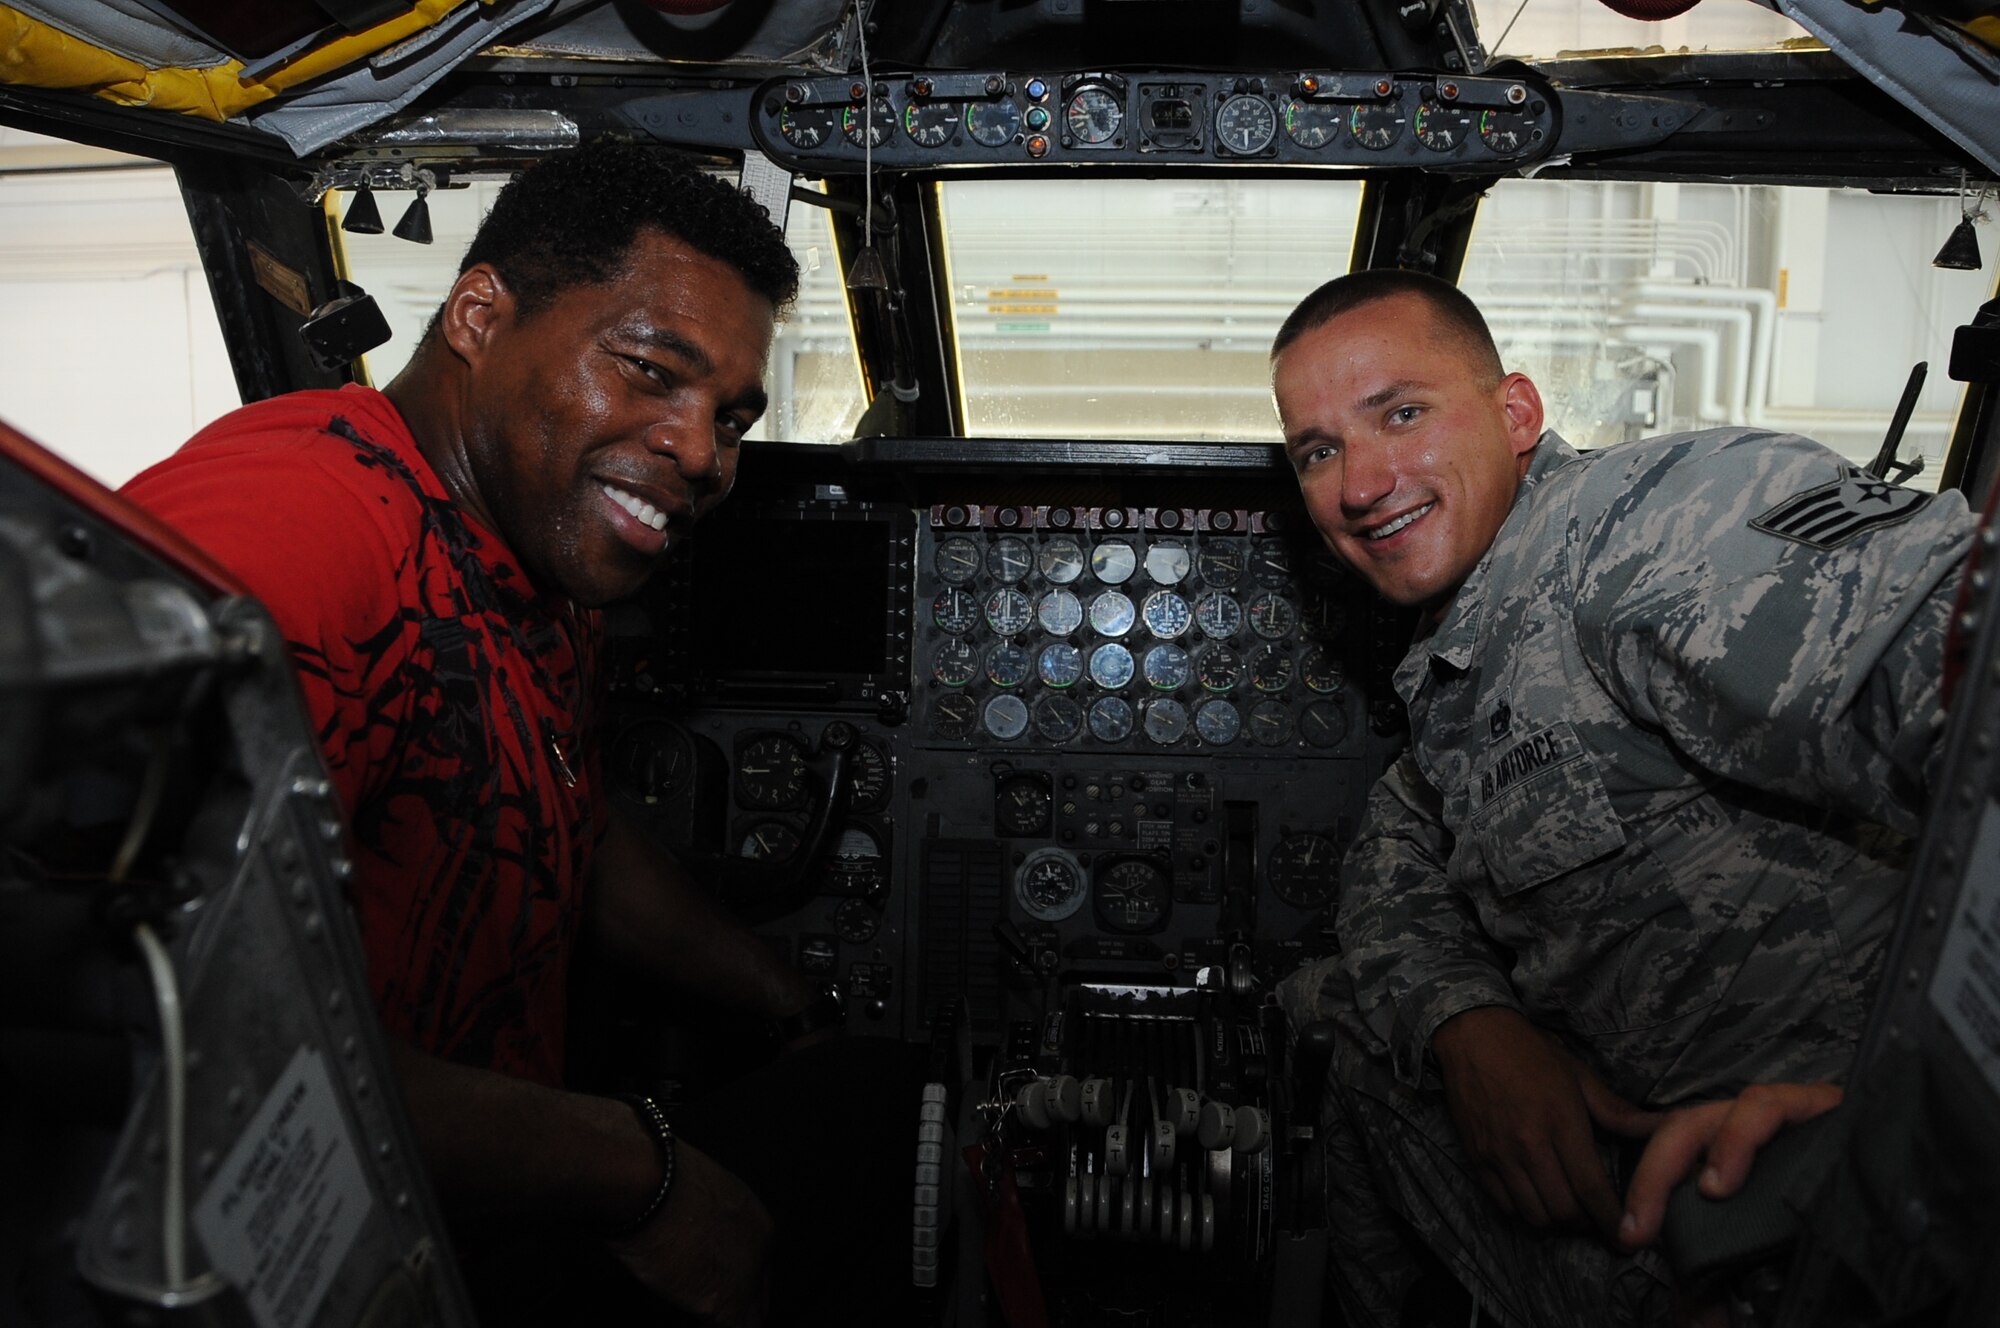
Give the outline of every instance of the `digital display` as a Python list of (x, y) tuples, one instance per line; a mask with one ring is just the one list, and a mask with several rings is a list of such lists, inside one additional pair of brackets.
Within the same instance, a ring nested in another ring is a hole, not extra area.
[(1194, 118), (1192, 104), (1183, 100), (1162, 100), (1153, 103), (1150, 110), (1150, 119), (1152, 127), (1157, 130), (1187, 130), (1193, 128)]
[(691, 544), (689, 662), (698, 676), (787, 674), (825, 680), (832, 675), (878, 674), (890, 666), (887, 636), (891, 594), (892, 526), (882, 521), (781, 520), (755, 518), (704, 522)]

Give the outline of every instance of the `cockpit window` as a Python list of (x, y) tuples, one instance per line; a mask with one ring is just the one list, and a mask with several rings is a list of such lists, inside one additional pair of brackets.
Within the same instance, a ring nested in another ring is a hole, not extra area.
[(1737, 424), (1807, 434), (1866, 464), (1879, 449), (1914, 362), (1927, 361), (1931, 369), (1899, 450), (1903, 460), (1922, 455), (1926, 467), (1909, 483), (1935, 489), (1964, 389), (1945, 374), (1953, 333), (1994, 290), (1995, 264), (1989, 253), (1982, 271), (1937, 270), (1929, 261), (1961, 216), (1957, 198), (1894, 196), (1844, 189), (1515, 180), (1498, 183), (1483, 202), (1460, 284), (1484, 309), (1507, 367), (1528, 373), (1541, 386), (1553, 426), (1575, 445), (1589, 447), (1667, 432)]
[(1276, 328), (1305, 291), (1349, 267), (1362, 187), (1355, 180), (1062, 180), (950, 181), (940, 187), (967, 435), (1049, 438), (1275, 442), (1277, 427), (1270, 397), (1267, 355)]
[(1757, 4), (1698, 4), (1683, 14), (1657, 22), (1625, 17), (1600, 0), (1472, 0), (1481, 41), (1492, 57), (1548, 59), (1585, 51), (1624, 51), (1650, 54), (1766, 50), (1784, 46), (1819, 48), (1820, 44), (1792, 19)]

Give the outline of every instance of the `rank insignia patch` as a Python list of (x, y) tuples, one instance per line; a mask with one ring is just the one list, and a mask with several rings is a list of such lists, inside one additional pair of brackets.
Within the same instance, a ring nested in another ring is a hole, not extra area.
[(1823, 550), (1831, 550), (1869, 531), (1906, 520), (1929, 503), (1934, 495), (1909, 489), (1877, 479), (1858, 467), (1848, 467), (1840, 480), (1808, 490), (1769, 509), (1750, 523), (1753, 528)]

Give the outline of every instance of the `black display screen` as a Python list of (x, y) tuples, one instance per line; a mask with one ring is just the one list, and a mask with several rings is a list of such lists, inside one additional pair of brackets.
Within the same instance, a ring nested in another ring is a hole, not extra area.
[(791, 520), (752, 518), (705, 523), (695, 537), (690, 582), (689, 662), (696, 675), (715, 678), (751, 674), (797, 675), (824, 680), (832, 675), (873, 675), (890, 667), (888, 639), (894, 528), (886, 522), (867, 520)]
[(1152, 127), (1161, 130), (1186, 130), (1192, 127), (1194, 119), (1192, 107), (1188, 102), (1180, 100), (1163, 100), (1153, 104), (1150, 115)]

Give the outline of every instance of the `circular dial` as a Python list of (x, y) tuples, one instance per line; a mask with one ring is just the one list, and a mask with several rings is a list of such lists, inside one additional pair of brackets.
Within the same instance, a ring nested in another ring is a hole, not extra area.
[(739, 846), (739, 856), (755, 861), (779, 862), (788, 859), (800, 849), (801, 841), (798, 831), (790, 825), (774, 821), (765, 821), (754, 824), (747, 830)]
[(962, 638), (952, 637), (940, 644), (933, 661), (932, 673), (935, 680), (949, 687), (962, 687), (971, 682), (978, 670), (977, 652)]
[(1301, 734), (1310, 745), (1319, 748), (1336, 748), (1346, 736), (1348, 729), (1348, 718), (1345, 708), (1338, 703), (1320, 699), (1309, 704), (1302, 713), (1299, 721)]
[(1123, 540), (1111, 540), (1092, 548), (1089, 561), (1090, 569), (1097, 580), (1110, 585), (1121, 584), (1130, 578), (1137, 569), (1138, 559), (1131, 545)]
[(1275, 540), (1264, 540), (1255, 545), (1250, 562), (1250, 569), (1257, 584), (1268, 587), (1282, 587), (1288, 585), (1292, 578), (1292, 561), (1290, 552), (1284, 544)]
[(1104, 591), (1093, 598), (1089, 611), (1089, 618), (1092, 628), (1102, 636), (1119, 637), (1130, 631), (1136, 619), (1136, 613), (1131, 599), (1122, 593), (1115, 591)]
[(925, 147), (942, 147), (950, 141), (959, 121), (958, 113), (952, 104), (913, 100), (906, 105), (903, 118), (904, 130), (914, 142)]
[(1151, 858), (1124, 857), (1107, 860), (1098, 870), (1093, 892), (1094, 911), (1099, 924), (1107, 931), (1130, 934), (1158, 932), (1166, 923), (1172, 910), (1171, 880), (1165, 868)]
[(1079, 681), (1083, 672), (1083, 656), (1080, 648), (1065, 642), (1055, 642), (1044, 647), (1037, 658), (1036, 671), (1044, 685), (1057, 688), (1066, 688)]
[(1449, 152), (1464, 142), (1473, 129), (1475, 117), (1471, 109), (1451, 103), (1435, 102), (1427, 99), (1420, 104), (1416, 113), (1414, 127), (1417, 138), (1427, 149), (1438, 152)]
[(862, 898), (883, 897), (886, 893), (886, 880), (881, 843), (870, 830), (859, 824), (850, 824), (843, 828), (833, 848), (829, 865), (834, 892)]
[(1056, 585), (1066, 585), (1078, 579), (1084, 569), (1085, 557), (1082, 547), (1074, 538), (1063, 536), (1050, 540), (1042, 546), (1039, 556), (1039, 567), (1045, 579)]
[(854, 811), (877, 811), (887, 803), (891, 786), (891, 770), (890, 759), (885, 749), (872, 741), (863, 740), (854, 747), (850, 755), (848, 779), (850, 809)]
[(960, 692), (952, 692), (940, 697), (933, 705), (931, 722), (932, 730), (937, 736), (951, 740), (960, 740), (969, 736), (978, 718), (978, 704), (974, 698)]
[(1477, 132), (1482, 142), (1491, 150), (1502, 157), (1520, 153), (1531, 140), (1531, 127), (1529, 117), (1522, 112), (1492, 109), (1481, 112), (1477, 122)]
[(1100, 84), (1085, 84), (1076, 90), (1067, 103), (1064, 118), (1067, 131), (1075, 141), (1084, 145), (1098, 145), (1111, 140), (1120, 130), (1125, 113), (1119, 99), (1112, 91)]
[(1160, 698), (1145, 703), (1143, 723), (1146, 735), (1152, 741), (1161, 745), (1171, 745), (1185, 737), (1189, 724), (1187, 712), (1182, 703), (1170, 698)]
[(1339, 106), (1330, 103), (1305, 101), (1293, 97), (1285, 103), (1282, 116), (1284, 127), (1289, 138), (1301, 148), (1316, 149), (1326, 146), (1338, 136), (1342, 116)]
[(1273, 848), (1267, 860), (1266, 874), (1274, 894), (1281, 900), (1301, 910), (1315, 910), (1331, 902), (1337, 892), (1341, 852), (1331, 839), (1319, 834), (1305, 833), (1285, 837)]
[(1195, 713), (1195, 729), (1202, 741), (1210, 745), (1219, 746), (1233, 742), (1241, 732), (1242, 722), (1240, 714), (1234, 705), (1224, 700), (1214, 699), (1200, 704)]
[(1005, 776), (996, 789), (995, 813), (999, 833), (1011, 837), (1037, 836), (1046, 832), (1054, 797), (1046, 780), (1031, 774), (1015, 773)]
[(1277, 131), (1277, 114), (1271, 103), (1262, 96), (1251, 94), (1241, 94), (1230, 97), (1218, 107), (1215, 117), (1215, 134), (1222, 146), (1236, 155), (1252, 155), (1263, 151), (1272, 143)]
[(935, 568), (940, 578), (955, 585), (969, 581), (979, 570), (981, 560), (978, 548), (971, 540), (963, 537), (954, 537), (939, 544), (935, 554)]
[(1019, 697), (1010, 693), (994, 696), (986, 704), (982, 717), (988, 733), (999, 740), (1010, 741), (1021, 736), (1027, 729), (1029, 716), (1026, 703)]
[(1032, 717), (1036, 732), (1043, 738), (1052, 742), (1065, 742), (1075, 737), (1083, 725), (1083, 710), (1079, 703), (1064, 695), (1044, 695), (1035, 704)]
[(1189, 655), (1180, 647), (1170, 644), (1159, 644), (1148, 649), (1143, 657), (1142, 672), (1148, 683), (1157, 690), (1171, 691), (1186, 685), (1190, 675)]
[(1195, 677), (1206, 690), (1219, 693), (1229, 691), (1237, 685), (1243, 674), (1242, 660), (1233, 650), (1223, 645), (1211, 645), (1200, 651), (1194, 658)]
[(835, 931), (843, 941), (853, 944), (864, 944), (873, 939), (879, 928), (882, 914), (880, 908), (867, 900), (859, 898), (844, 899), (836, 908), (833, 917)]
[(1157, 584), (1163, 586), (1177, 585), (1189, 576), (1193, 561), (1186, 544), (1170, 541), (1153, 544), (1148, 548), (1144, 564), (1148, 576)]
[(1103, 742), (1120, 742), (1129, 737), (1133, 728), (1133, 713), (1131, 705), (1120, 697), (1104, 697), (1093, 704), (1088, 714), (1088, 723), (1093, 736)]
[(1264, 700), (1256, 704), (1251, 710), (1249, 723), (1252, 739), (1261, 745), (1276, 746), (1287, 744), (1292, 736), (1292, 723), (1290, 713), (1284, 704), (1275, 700)]
[(1244, 618), (1242, 607), (1234, 596), (1218, 591), (1208, 591), (1198, 599), (1195, 606), (1195, 620), (1203, 634), (1211, 638), (1220, 639), (1232, 636), (1243, 628)]
[(978, 602), (973, 595), (960, 587), (952, 586), (940, 592), (934, 599), (932, 607), (933, 622), (945, 632), (960, 635), (972, 629), (978, 622), (980, 612)]
[(1072, 855), (1058, 848), (1044, 847), (1029, 854), (1020, 864), (1015, 877), (1015, 896), (1023, 911), (1035, 919), (1046, 922), (1061, 921), (1073, 915), (1081, 906), (1087, 894), (1087, 883), (1082, 867)]
[(1291, 656), (1275, 645), (1265, 645), (1252, 652), (1248, 660), (1248, 670), (1253, 685), (1257, 690), (1268, 693), (1281, 692), (1289, 685), (1294, 673), (1294, 664)]
[(1020, 538), (1009, 536), (996, 540), (987, 551), (986, 566), (989, 573), (1002, 582), (1010, 585), (1023, 579), (1035, 565), (1035, 557), (1028, 545)]
[(1334, 695), (1344, 692), (1346, 684), (1345, 675), (1329, 651), (1323, 646), (1315, 646), (1305, 654), (1301, 662), (1300, 670), (1302, 679), (1307, 687), (1313, 691), (1325, 695)]
[(1210, 587), (1227, 589), (1238, 583), (1245, 569), (1246, 556), (1241, 546), (1233, 543), (1220, 546), (1213, 546), (1202, 549), (1197, 559), (1197, 569), (1203, 582)]
[(1089, 660), (1089, 675), (1097, 685), (1108, 690), (1116, 690), (1128, 684), (1135, 675), (1136, 667), (1130, 649), (1118, 644), (1105, 644), (1093, 651)]
[(743, 806), (765, 809), (791, 808), (801, 805), (805, 796), (806, 762), (799, 745), (786, 734), (772, 733), (753, 738), (739, 749), (735, 774), (737, 799)]
[(849, 141), (856, 146), (862, 146), (866, 135), (868, 146), (880, 148), (885, 145), (893, 134), (896, 122), (893, 108), (888, 98), (879, 96), (872, 101), (872, 114), (862, 105), (851, 104), (843, 109), (841, 120), (843, 132)]
[(1253, 630), (1257, 635), (1269, 640), (1278, 640), (1287, 636), (1297, 627), (1298, 615), (1296, 608), (1287, 597), (1268, 590), (1254, 597), (1247, 607), (1247, 614)]
[(607, 771), (614, 785), (629, 796), (647, 804), (657, 803), (679, 792), (694, 772), (695, 756), (692, 737), (677, 725), (651, 718), (628, 726), (614, 741), (607, 760)]
[(835, 117), (831, 108), (822, 106), (786, 107), (779, 111), (778, 126), (781, 136), (793, 146), (802, 149), (816, 148), (828, 139), (834, 129)]
[(1353, 108), (1349, 117), (1349, 128), (1354, 138), (1365, 148), (1377, 151), (1387, 149), (1400, 138), (1406, 119), (1400, 101), (1358, 103)]
[(1193, 612), (1185, 598), (1174, 591), (1159, 590), (1147, 595), (1142, 606), (1142, 618), (1149, 632), (1156, 637), (1163, 639), (1175, 639), (1184, 634), (1193, 623)]
[(1084, 614), (1082, 603), (1070, 590), (1059, 588), (1045, 592), (1036, 605), (1036, 618), (1044, 631), (1055, 636), (1068, 636), (1082, 626)]
[(1033, 660), (1026, 648), (1010, 643), (1003, 643), (996, 646), (989, 652), (986, 663), (986, 675), (994, 685), (1005, 688), (1014, 687), (1026, 681), (1033, 668)]
[(987, 599), (984, 608), (985, 618), (995, 633), (1004, 636), (1014, 636), (1026, 631), (1033, 621), (1033, 608), (1025, 592), (1010, 586), (997, 589)]
[(1021, 131), (1022, 119), (1021, 111), (1010, 99), (991, 102), (974, 102), (967, 105), (964, 115), (964, 122), (968, 133), (975, 142), (986, 147), (1000, 147), (1011, 141)]

